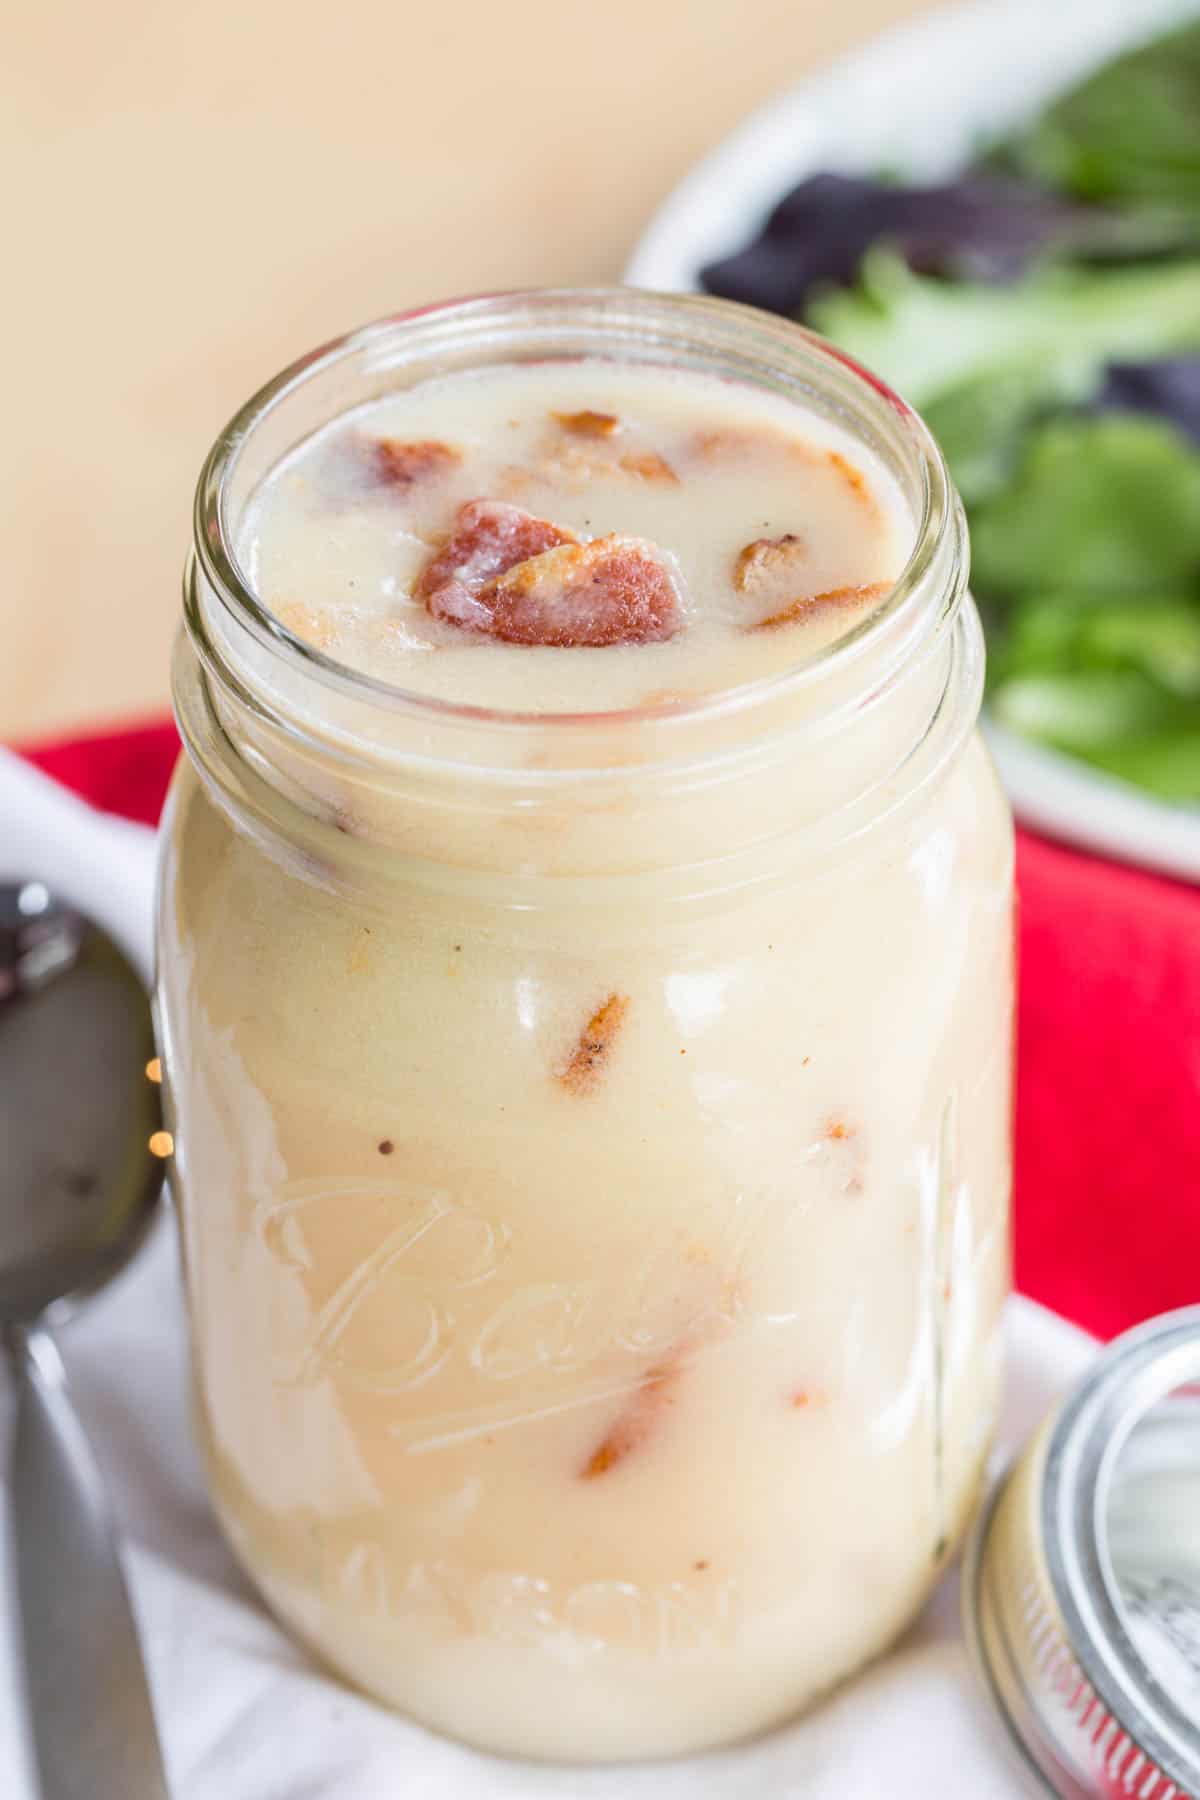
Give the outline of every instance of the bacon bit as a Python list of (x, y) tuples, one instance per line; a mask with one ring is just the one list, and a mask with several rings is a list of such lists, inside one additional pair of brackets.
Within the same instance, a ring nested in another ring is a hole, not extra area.
[(435, 440), (407, 441), (391, 438), (379, 438), (372, 441), (375, 474), (387, 485), (405, 490), (417, 484), (445, 476), (463, 461), (462, 452), (453, 446)]
[(592, 1480), (611, 1472), (642, 1446), (654, 1429), (664, 1409), (674, 1404), (675, 1392), (682, 1370), (679, 1352), (674, 1352), (665, 1360), (650, 1368), (601, 1442), (588, 1458), (580, 1472), (581, 1479)]
[(788, 1404), (794, 1413), (805, 1413), (811, 1409), (826, 1405), (829, 1396), (818, 1388), (796, 1388), (788, 1396)]
[(759, 431), (749, 427), (722, 427), (698, 432), (693, 439), (694, 452), (701, 460), (717, 460), (766, 448), (779, 449), (784, 441), (780, 433)]
[(687, 704), (694, 700), (697, 696), (695, 692), (681, 689), (663, 688), (653, 690), (641, 697), (637, 703), (638, 709), (645, 709)]
[(869, 502), (871, 499), (863, 473), (842, 454), (832, 450), (827, 453), (827, 459), (831, 466), (844, 478), (856, 497)]
[(273, 608), (275, 618), (296, 636), (318, 649), (327, 650), (336, 639), (336, 623), (332, 615), (314, 608), (302, 602), (287, 602)]
[(805, 1410), (811, 1407), (819, 1407), (825, 1403), (826, 1397), (822, 1391), (804, 1388), (798, 1388), (789, 1396), (789, 1406), (795, 1410)]
[(457, 514), (453, 531), (422, 571), (414, 587), (414, 595), (425, 602), (432, 615), (470, 629), (492, 633), (492, 612), (477, 598), (487, 584), (510, 569), (554, 547), (578, 542), (573, 532), (502, 502), (481, 499), (466, 503)]
[(828, 1144), (840, 1147), (830, 1151), (830, 1157), (837, 1159), (830, 1165), (842, 1170), (841, 1192), (854, 1196), (862, 1193), (864, 1185), (865, 1150), (857, 1127), (836, 1116), (826, 1122), (823, 1135)]
[(793, 601), (786, 607), (749, 627), (753, 630), (775, 629), (795, 623), (819, 610), (838, 608), (863, 607), (872, 603), (888, 591), (892, 584), (885, 581), (862, 585), (842, 587), (802, 597)]
[(786, 575), (807, 559), (809, 549), (804, 539), (797, 535), (789, 533), (773, 539), (762, 538), (747, 544), (739, 553), (734, 564), (733, 583), (738, 591), (744, 593), (760, 588), (767, 582), (776, 583), (781, 574)]
[(569, 413), (555, 412), (551, 415), (563, 430), (573, 435), (591, 438), (606, 438), (618, 431), (620, 422), (616, 415), (585, 409), (580, 411)]
[(744, 449), (750, 441), (750, 435), (743, 430), (735, 431), (727, 428), (698, 432), (693, 441), (694, 453), (703, 460), (710, 460)]
[(567, 433), (567, 438), (559, 437), (531, 471), (512, 468), (506, 470), (504, 478), (510, 491), (521, 492), (531, 479), (579, 490), (597, 479), (625, 476), (652, 483), (677, 484), (679, 477), (664, 457), (654, 451), (628, 451), (618, 455), (615, 444), (605, 441), (619, 429), (620, 421), (613, 417), (611, 427), (575, 428), (566, 425), (569, 418), (608, 420), (609, 414), (556, 415)]
[(679, 485), (679, 477), (671, 466), (655, 451), (635, 454), (631, 453), (619, 457), (619, 467), (627, 473), (635, 475), (648, 482)]
[(629, 1008), (629, 997), (613, 992), (589, 1019), (569, 1060), (556, 1079), (570, 1091), (579, 1094), (589, 1091), (596, 1083)]
[(661, 642), (675, 635), (683, 621), (677, 588), (665, 564), (652, 547), (636, 539), (612, 535), (583, 544), (564, 544), (529, 558), (489, 582), (480, 592), (477, 604), (490, 612), (488, 624), (474, 626), (503, 641), (554, 647), (605, 647), (619, 644)]
[(675, 583), (657, 551), (640, 540), (613, 535), (581, 545), (573, 532), (501, 501), (475, 500), (460, 508), (453, 531), (418, 577), (414, 591), (436, 618), (502, 641), (554, 647), (579, 647), (664, 641), (682, 625), (682, 609)]
[[(800, 572), (808, 557), (808, 546), (799, 535), (788, 533), (776, 538), (760, 538), (744, 546), (735, 559), (732, 584), (740, 592), (769, 598), (798, 584)], [(886, 582), (859, 586), (848, 586), (795, 598), (749, 627), (754, 630), (771, 629), (794, 622), (819, 609), (867, 604), (888, 590)]]
[(526, 495), (533, 484), (533, 475), (529, 469), (515, 464), (511, 464), (504, 467), (494, 479), (494, 492), (505, 501), (514, 501)]
[(734, 457), (768, 457), (812, 464), (816, 460), (812, 446), (778, 428), (766, 426), (720, 427), (698, 432), (692, 440), (691, 450), (702, 461), (723, 460)]
[(588, 486), (597, 475), (612, 474), (616, 466), (610, 448), (601, 444), (560, 439), (552, 452), (542, 457), (529, 469), (513, 468), (505, 472), (506, 483), (513, 492), (521, 492), (534, 482), (578, 492)]

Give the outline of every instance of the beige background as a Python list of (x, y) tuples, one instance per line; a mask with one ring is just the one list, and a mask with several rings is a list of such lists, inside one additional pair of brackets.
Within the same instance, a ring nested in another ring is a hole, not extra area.
[(0, 736), (29, 736), (161, 707), (194, 479), (207, 443), (234, 408), (283, 362), (340, 330), (419, 300), (490, 287), (614, 279), (648, 215), (691, 163), (754, 105), (814, 64), (919, 7), (921, 0), (376, 0), (107, 0), (5, 1), (0, 69), (0, 167), (18, 178), (6, 203), (7, 329), (0, 523)]

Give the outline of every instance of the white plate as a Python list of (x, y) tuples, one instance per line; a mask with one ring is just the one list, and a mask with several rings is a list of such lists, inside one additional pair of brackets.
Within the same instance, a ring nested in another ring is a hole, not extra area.
[[(960, 168), (978, 142), (1004, 130), (1110, 55), (1198, 13), (1197, 0), (968, 0), (892, 30), (816, 73), (755, 113), (689, 174), (651, 220), (624, 274), (628, 283), (665, 290), (696, 290), (701, 267), (742, 247), (789, 188), (820, 167), (855, 172), (894, 166), (917, 178), (935, 178)], [(990, 725), (988, 736), (1015, 809), (1027, 824), (1070, 842), (1200, 882), (1200, 809), (1168, 806), (1070, 759)]]

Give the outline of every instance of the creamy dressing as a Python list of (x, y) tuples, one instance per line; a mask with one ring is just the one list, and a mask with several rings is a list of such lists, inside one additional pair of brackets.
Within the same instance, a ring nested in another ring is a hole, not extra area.
[[(729, 688), (810, 660), (865, 615), (904, 566), (914, 526), (894, 479), (869, 449), (832, 423), (772, 395), (701, 375), (583, 361), (494, 370), (425, 382), (361, 409), (302, 444), (267, 478), (241, 524), (238, 548), (252, 587), (285, 624), (347, 666), (410, 690), (466, 703), (537, 712), (614, 711)], [(684, 625), (669, 642), (558, 649), (531, 655), (529, 645), (498, 643), (434, 618), (413, 589), (465, 503), (482, 498), (510, 504), (590, 540), (617, 532), (660, 549), (678, 580)], [(443, 448), (405, 481), (388, 480), (379, 444)], [(788, 625), (764, 630), (761, 622), (792, 602), (824, 595), (844, 595), (806, 608)], [(750, 546), (783, 546), (738, 564)]]

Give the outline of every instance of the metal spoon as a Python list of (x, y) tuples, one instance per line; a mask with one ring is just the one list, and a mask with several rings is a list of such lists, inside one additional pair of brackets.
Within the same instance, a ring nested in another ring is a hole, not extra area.
[(62, 1362), (48, 1330), (122, 1267), (146, 1234), (162, 1187), (162, 1166), (149, 1144), (162, 1122), (149, 1004), (138, 975), (110, 939), (82, 916), (56, 904), (41, 882), (0, 886), (0, 1327), (11, 1354), (18, 1390), (11, 1465), (11, 1497), (28, 1704), (43, 1800), (167, 1800), (168, 1792), (146, 1676), (99, 1471), (69, 1399)]

